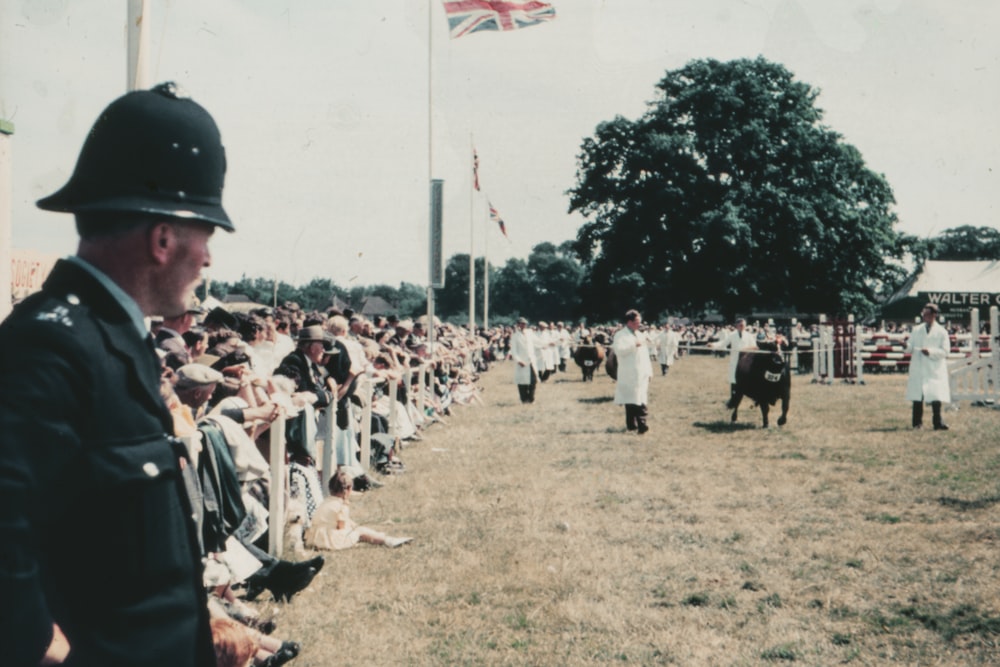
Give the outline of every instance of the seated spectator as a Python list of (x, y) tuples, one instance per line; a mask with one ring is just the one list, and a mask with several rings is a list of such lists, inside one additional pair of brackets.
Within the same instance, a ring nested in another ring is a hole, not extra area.
[(392, 537), (373, 529), (358, 525), (349, 515), (349, 499), (353, 491), (353, 481), (344, 469), (339, 469), (330, 479), (328, 485), (330, 496), (324, 500), (315, 513), (312, 524), (306, 535), (307, 543), (317, 549), (338, 550), (354, 547), (359, 541), (396, 548), (412, 540), (410, 537)]
[(297, 642), (283, 641), (260, 633), (212, 609), (213, 616), (210, 622), (217, 667), (245, 667), (252, 665), (259, 667), (277, 667), (286, 663), (295, 658), (301, 649)]

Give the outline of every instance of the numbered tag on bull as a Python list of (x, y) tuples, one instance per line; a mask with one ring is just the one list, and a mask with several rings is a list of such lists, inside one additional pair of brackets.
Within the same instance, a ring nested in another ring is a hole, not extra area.
[(775, 383), (781, 380), (783, 374), (781, 372), (777, 372), (765, 371), (764, 376), (765, 380), (769, 382)]

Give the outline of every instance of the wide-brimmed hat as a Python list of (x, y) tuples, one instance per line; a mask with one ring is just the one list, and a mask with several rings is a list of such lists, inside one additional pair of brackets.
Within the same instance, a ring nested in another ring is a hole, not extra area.
[(321, 325), (310, 325), (299, 330), (297, 340), (300, 342), (311, 341), (321, 342), (326, 340), (326, 333)]

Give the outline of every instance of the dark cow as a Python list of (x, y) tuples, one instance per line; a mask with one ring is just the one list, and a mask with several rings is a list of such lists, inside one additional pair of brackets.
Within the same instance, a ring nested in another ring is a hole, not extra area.
[(790, 377), (787, 364), (777, 343), (759, 342), (757, 351), (741, 352), (736, 371), (736, 390), (727, 407), (732, 409), (731, 421), (736, 423), (739, 405), (743, 396), (747, 396), (760, 407), (764, 428), (768, 427), (769, 407), (781, 399), (781, 415), (777, 422), (780, 427), (786, 424), (790, 395)]
[(575, 363), (582, 369), (583, 382), (593, 381), (594, 373), (605, 359), (605, 347), (589, 336), (585, 336), (574, 350), (573, 356)]

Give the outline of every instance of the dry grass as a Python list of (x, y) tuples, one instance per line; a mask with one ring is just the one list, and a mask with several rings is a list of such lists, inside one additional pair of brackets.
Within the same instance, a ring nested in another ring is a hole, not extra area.
[(623, 409), (610, 403), (614, 385), (602, 371), (593, 384), (581, 383), (575, 369), (540, 386), (536, 405), (520, 405), (509, 365), (498, 365), (482, 379), (487, 407), (459, 409), (448, 427), (434, 427), (424, 441), (403, 451), (407, 472), (354, 501), (354, 516), (363, 523), (417, 539), (395, 551), (366, 545), (329, 555), (327, 566), (312, 586), (279, 611), (279, 634), (302, 641), (304, 649), (295, 665), (592, 665), (614, 663), (645, 665), (967, 665), (1000, 663), (1000, 608), (997, 549), (1000, 539), (994, 505), (1000, 498), (1000, 411), (966, 405), (946, 415), (951, 432), (911, 431), (902, 375), (875, 376), (864, 386), (810, 384), (808, 377), (795, 376), (788, 427), (763, 431), (758, 411), (745, 402), (738, 425), (731, 426), (724, 408), (726, 361), (706, 356), (680, 359), (667, 378), (654, 377), (651, 389), (651, 432), (643, 436), (625, 434)]

